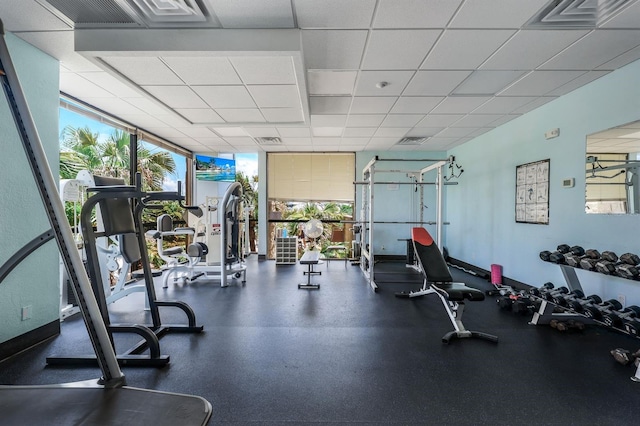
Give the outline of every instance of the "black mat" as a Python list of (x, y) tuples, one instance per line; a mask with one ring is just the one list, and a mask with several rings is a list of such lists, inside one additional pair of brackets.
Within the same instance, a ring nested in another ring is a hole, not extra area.
[[(209, 424), (238, 425), (358, 424), (435, 425), (628, 425), (637, 423), (636, 405), (640, 385), (630, 380), (636, 369), (616, 363), (608, 352), (618, 346), (637, 351), (640, 340), (592, 326), (583, 332), (561, 333), (547, 326), (527, 325), (532, 316), (521, 316), (499, 310), (494, 298), (465, 304), (464, 323), (470, 329), (498, 335), (499, 344), (470, 339), (441, 344), (441, 337), (452, 328), (440, 301), (433, 295), (410, 300), (395, 298), (394, 291), (417, 289), (421, 283), (381, 285), (379, 293), (372, 292), (358, 266), (321, 268), (323, 274), (313, 279), (321, 284), (321, 291), (298, 291), (297, 284), (303, 280), (304, 265), (278, 266), (272, 261), (259, 262), (255, 255), (249, 258), (246, 284), (221, 288), (216, 280), (156, 289), (160, 297), (189, 302), (206, 330), (201, 335), (175, 334), (160, 339), (162, 352), (171, 356), (171, 365), (161, 369), (124, 367), (129, 386), (201, 396), (211, 402), (214, 414)], [(45, 368), (44, 358), (51, 354), (86, 353), (90, 348), (82, 322), (74, 319), (63, 322), (61, 335), (13, 359), (0, 363), (0, 384), (48, 384), (83, 380), (99, 376), (98, 368)], [(147, 320), (140, 294), (134, 294), (112, 305), (113, 322), (143, 322)], [(489, 282), (452, 269), (453, 278), (487, 290)], [(162, 312), (163, 320), (174, 324), (181, 320), (180, 311), (168, 310)], [(116, 337), (116, 344), (126, 349), (131, 343), (123, 336)], [(403, 269), (405, 265), (389, 265), (389, 272)], [(385, 262), (375, 268), (385, 273)]]

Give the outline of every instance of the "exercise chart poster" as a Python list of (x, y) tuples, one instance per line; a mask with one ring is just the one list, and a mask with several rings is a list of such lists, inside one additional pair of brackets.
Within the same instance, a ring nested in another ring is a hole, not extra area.
[(550, 159), (520, 165), (516, 167), (516, 209), (515, 214), (517, 223), (549, 224), (549, 181)]

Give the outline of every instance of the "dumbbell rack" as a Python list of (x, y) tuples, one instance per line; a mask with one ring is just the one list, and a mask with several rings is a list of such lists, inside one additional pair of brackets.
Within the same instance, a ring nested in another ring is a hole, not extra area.
[[(533, 315), (532, 319), (528, 324), (535, 325), (548, 325), (552, 320), (565, 321), (578, 319), (585, 324), (596, 324), (608, 326), (606, 324), (578, 313), (563, 309), (563, 312), (554, 312), (557, 305), (545, 299), (539, 298), (541, 303), (537, 311)], [(577, 290), (583, 291), (581, 284), (574, 267), (564, 264), (557, 264), (561, 269), (565, 281), (570, 291)], [(630, 379), (636, 382), (640, 382), (640, 366), (638, 366), (634, 375)], [(626, 330), (622, 330), (618, 328), (613, 328), (617, 331), (630, 335)]]

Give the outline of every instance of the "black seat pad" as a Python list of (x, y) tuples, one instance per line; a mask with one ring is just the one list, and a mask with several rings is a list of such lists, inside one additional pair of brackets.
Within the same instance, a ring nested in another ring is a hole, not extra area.
[(449, 300), (458, 302), (466, 299), (470, 301), (481, 301), (485, 299), (485, 294), (480, 290), (470, 287), (469, 287), (462, 283), (431, 283), (432, 286), (447, 293)]

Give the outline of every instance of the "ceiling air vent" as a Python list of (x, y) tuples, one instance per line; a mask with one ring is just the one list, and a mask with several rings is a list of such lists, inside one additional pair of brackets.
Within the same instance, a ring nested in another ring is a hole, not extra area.
[(526, 27), (574, 28), (593, 28), (597, 27), (619, 12), (624, 8), (632, 3), (635, 0), (552, 0), (527, 23)]
[(400, 140), (400, 141), (395, 144), (397, 145), (401, 145), (405, 146), (410, 145), (421, 145), (429, 139), (429, 137), (405, 137)]
[(61, 13), (77, 26), (96, 25), (137, 25), (137, 21), (124, 9), (116, 2), (112, 0), (38, 0), (45, 8), (50, 9), (45, 2), (56, 9), (56, 14)]
[(207, 21), (202, 9), (195, 0), (126, 0), (150, 23), (162, 24), (171, 23), (198, 22), (202, 22)]
[(255, 138), (254, 138), (258, 145), (280, 145), (282, 144), (282, 140), (278, 137), (257, 137)]

